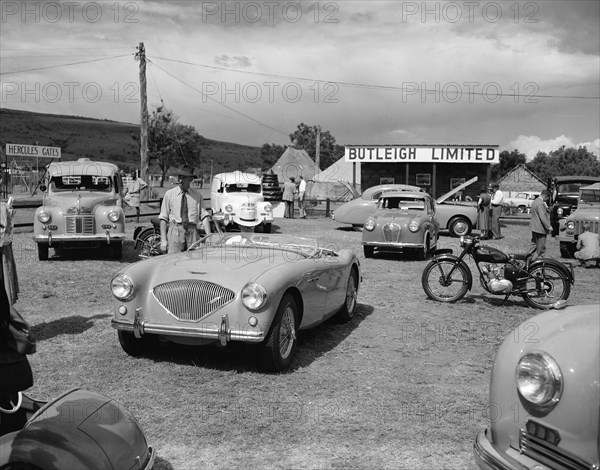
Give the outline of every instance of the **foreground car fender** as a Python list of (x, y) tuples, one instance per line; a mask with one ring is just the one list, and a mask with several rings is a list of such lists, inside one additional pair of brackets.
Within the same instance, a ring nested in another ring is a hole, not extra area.
[[(478, 434), (474, 448), (475, 459), (480, 468), (507, 469), (533, 468), (537, 465), (540, 469), (551, 468), (599, 468), (600, 372), (599, 324), (600, 316), (597, 305), (567, 307), (563, 310), (554, 310), (540, 314), (523, 323), (508, 336), (500, 347), (494, 363), (490, 387), (489, 406), (490, 427)], [(538, 378), (548, 375), (554, 379), (541, 383)], [(525, 388), (517, 388), (517, 376)], [(538, 395), (529, 393), (540, 390)], [(525, 366), (517, 367), (520, 361)], [(541, 400), (547, 394), (548, 399)]]

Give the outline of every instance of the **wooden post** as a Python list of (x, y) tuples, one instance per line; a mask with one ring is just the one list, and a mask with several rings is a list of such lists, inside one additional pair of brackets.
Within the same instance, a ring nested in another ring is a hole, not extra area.
[(140, 116), (140, 178), (148, 184), (150, 184), (148, 175), (149, 167), (148, 144), (148, 114), (147, 105), (146, 82), (146, 63), (144, 42), (139, 42), (138, 51), (135, 56), (140, 62), (139, 70), (140, 92), (141, 113)]
[(320, 129), (321, 128), (317, 127), (316, 141), (315, 160), (317, 171), (320, 171)]

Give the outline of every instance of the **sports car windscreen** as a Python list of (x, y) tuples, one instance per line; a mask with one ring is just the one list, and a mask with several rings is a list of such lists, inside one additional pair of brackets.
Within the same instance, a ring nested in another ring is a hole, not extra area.
[(245, 232), (239, 233), (223, 233), (225, 234), (214, 233), (195, 243), (190, 249), (195, 250), (210, 247), (225, 247), (226, 249), (245, 248), (263, 248), (271, 250), (283, 251), (287, 251), (299, 254), (305, 257), (311, 257), (316, 256), (319, 252), (319, 248), (317, 244), (314, 240), (298, 237), (276, 234), (270, 235)]

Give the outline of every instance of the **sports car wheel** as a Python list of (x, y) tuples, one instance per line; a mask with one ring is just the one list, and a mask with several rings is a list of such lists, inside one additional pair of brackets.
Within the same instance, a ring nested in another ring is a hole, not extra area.
[(358, 283), (358, 276), (356, 270), (352, 268), (347, 282), (345, 301), (343, 305), (337, 315), (338, 320), (343, 323), (350, 321), (353, 317), (355, 312), (357, 303)]
[(124, 331), (118, 330), (118, 336), (119, 342), (123, 350), (129, 355), (135, 357), (142, 355), (150, 350), (152, 348), (150, 346), (154, 339), (148, 335), (143, 335), (142, 338), (136, 338), (133, 333)]
[(286, 293), (283, 297), (280, 303), (272, 326), (268, 336), (261, 350), (261, 360), (263, 367), (267, 370), (274, 372), (280, 372), (288, 368), (292, 362), (296, 351), (297, 345), (298, 309), (295, 301), (293, 297), (290, 293)]
[(468, 235), (472, 229), (472, 225), (469, 219), (459, 216), (454, 218), (449, 222), (448, 227), (450, 234), (454, 237), (459, 237), (464, 235)]
[(365, 258), (372, 258), (374, 253), (374, 247), (370, 246), (364, 246), (364, 254)]

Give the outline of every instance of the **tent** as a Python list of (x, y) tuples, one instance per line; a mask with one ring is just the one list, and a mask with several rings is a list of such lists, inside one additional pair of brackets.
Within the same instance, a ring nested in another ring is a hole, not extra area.
[[(313, 179), (313, 183), (307, 188), (307, 197), (318, 199), (330, 199), (336, 201), (345, 201), (353, 199), (361, 193), (361, 186), (360, 163), (356, 165), (356, 174), (354, 174), (354, 164), (350, 162), (345, 162), (343, 157), (342, 157), (326, 169), (316, 174)], [(353, 190), (352, 183), (356, 183)]]
[(311, 180), (318, 171), (315, 163), (307, 153), (306, 151), (288, 147), (271, 169), (273, 173), (277, 175), (280, 183), (287, 181), (290, 177), (294, 177), (296, 180), (301, 175), (307, 181)]
[(349, 182), (351, 185), (354, 181), (360, 189), (361, 181), (361, 174), (360, 163), (356, 163), (356, 174), (354, 174), (354, 163), (344, 161), (344, 157), (342, 157), (326, 169), (316, 174), (313, 179), (316, 181), (336, 181), (341, 180)]

